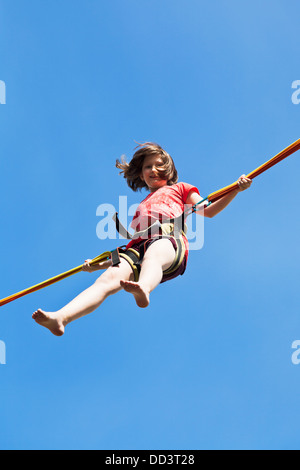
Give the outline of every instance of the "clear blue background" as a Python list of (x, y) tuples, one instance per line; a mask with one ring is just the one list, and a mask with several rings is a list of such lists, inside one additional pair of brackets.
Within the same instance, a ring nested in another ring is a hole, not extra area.
[[(292, 82), (299, 79), (299, 1), (273, 1), (203, 0), (126, 0), (0, 1), (0, 79), (6, 82), (7, 104), (0, 107), (1, 141), (0, 215), (1, 219), (1, 298), (81, 264), (86, 259), (118, 245), (120, 241), (100, 241), (96, 235), (96, 208), (103, 203), (118, 204), (119, 195), (128, 195), (130, 204), (138, 202), (146, 193), (132, 193), (113, 165), (122, 154), (132, 157), (135, 141), (157, 141), (174, 157), (181, 180), (197, 185), (203, 196), (236, 180), (242, 174), (251, 171), (299, 138), (300, 106), (292, 104)], [(0, 339), (6, 343), (7, 365), (0, 365), (0, 449), (299, 449), (300, 366), (292, 365), (292, 342), (300, 338), (299, 297), (299, 153), (257, 178), (249, 191), (243, 193), (221, 214), (205, 223), (205, 246), (201, 251), (191, 252), (187, 274), (156, 289), (149, 309), (138, 310), (132, 297), (123, 292), (110, 299), (94, 314), (70, 325), (64, 337), (58, 339), (32, 321), (31, 313), (39, 307), (56, 311), (94, 281), (97, 275), (82, 273), (0, 309)]]

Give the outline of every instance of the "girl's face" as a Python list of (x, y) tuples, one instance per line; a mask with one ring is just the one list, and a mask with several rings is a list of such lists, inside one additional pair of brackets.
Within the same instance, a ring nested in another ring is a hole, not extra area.
[(161, 169), (163, 165), (163, 161), (159, 155), (152, 155), (154, 156), (149, 156), (145, 158), (143, 165), (142, 172), (140, 178), (146, 183), (151, 193), (162, 187), (167, 185), (168, 180), (164, 179), (161, 179), (157, 170)]

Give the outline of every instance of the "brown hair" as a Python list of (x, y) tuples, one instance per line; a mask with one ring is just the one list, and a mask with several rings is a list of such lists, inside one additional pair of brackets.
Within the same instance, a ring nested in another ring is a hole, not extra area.
[(120, 174), (122, 174), (127, 181), (128, 186), (134, 191), (140, 190), (145, 187), (147, 188), (146, 184), (140, 177), (143, 168), (143, 164), (146, 157), (155, 155), (159, 155), (163, 162), (163, 166), (158, 172), (160, 177), (166, 179), (168, 185), (172, 185), (178, 183), (178, 176), (173, 159), (160, 145), (152, 142), (146, 142), (138, 145), (135, 149), (140, 148), (134, 154), (130, 163), (127, 163), (124, 156), (121, 157), (121, 163), (118, 159), (116, 162), (116, 167), (121, 170)]

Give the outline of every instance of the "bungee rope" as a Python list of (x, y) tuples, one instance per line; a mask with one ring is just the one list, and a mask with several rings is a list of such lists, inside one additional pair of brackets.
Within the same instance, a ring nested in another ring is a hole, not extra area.
[[(253, 179), (269, 169), (286, 158), (294, 153), (300, 149), (300, 139), (299, 139), (274, 157), (247, 175), (246, 177), (253, 180)], [(193, 211), (199, 205), (206, 201), (210, 203), (214, 202), (226, 195), (234, 190), (238, 189), (238, 182), (235, 183), (220, 189), (208, 195), (208, 196), (193, 207)]]
[[(77, 267), (24, 290), (10, 296), (4, 299), (0, 300), (0, 307), (5, 305), (24, 296), (37, 291), (53, 284), (82, 271), (83, 264)], [(274, 157), (247, 175), (247, 178), (252, 179), (258, 176), (300, 149), (300, 139), (299, 139)], [(234, 190), (238, 189), (238, 181), (232, 184), (210, 194), (192, 207), (192, 210), (187, 215), (197, 211), (198, 206), (207, 201), (209, 206), (213, 202), (214, 202), (233, 191)], [(90, 263), (91, 266), (95, 265), (103, 261), (110, 259), (113, 252), (107, 251), (94, 258)]]
[[(0, 301), (0, 307), (17, 299), (51, 285), (77, 273), (81, 272), (83, 265), (79, 266), (59, 275), (58, 275), (43, 282), (32, 287), (26, 289), (10, 296)], [(105, 260), (109, 259), (111, 252), (106, 252), (93, 259), (90, 263), (91, 266), (95, 265)]]

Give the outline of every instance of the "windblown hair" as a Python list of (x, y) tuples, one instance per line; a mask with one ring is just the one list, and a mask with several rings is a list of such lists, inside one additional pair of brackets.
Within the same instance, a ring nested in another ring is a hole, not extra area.
[(121, 157), (121, 161), (117, 160), (116, 163), (116, 167), (121, 170), (120, 174), (123, 174), (123, 176), (127, 181), (128, 186), (134, 191), (137, 191), (147, 187), (146, 183), (140, 178), (142, 171), (145, 158), (149, 156), (159, 155), (161, 157), (163, 164), (162, 168), (158, 170), (159, 177), (168, 180), (167, 184), (170, 186), (178, 182), (178, 174), (172, 157), (156, 143), (150, 142), (146, 142), (142, 144), (140, 144), (133, 150), (138, 149), (134, 154), (130, 163), (127, 163), (124, 156)]

